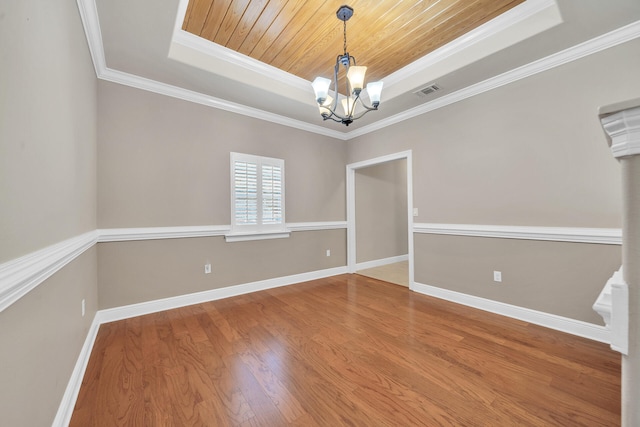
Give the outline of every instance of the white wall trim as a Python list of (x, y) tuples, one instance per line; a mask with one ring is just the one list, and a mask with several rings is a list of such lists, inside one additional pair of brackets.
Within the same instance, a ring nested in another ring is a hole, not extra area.
[(8, 307), (91, 247), (97, 242), (98, 232), (94, 230), (33, 252), (19, 258), (0, 264), (0, 312)]
[(69, 425), (81, 386), (85, 372), (87, 367), (99, 328), (101, 323), (99, 312), (95, 315), (85, 340), (64, 393), (63, 397), (55, 418), (51, 427), (65, 427)]
[(230, 226), (226, 225), (214, 225), (212, 226), (188, 226), (166, 227), (117, 228), (107, 229), (99, 229), (99, 237), (98, 242), (111, 242), (141, 240), (170, 239), (179, 238), (207, 237), (224, 235), (230, 232)]
[(343, 229), (347, 229), (347, 221), (326, 221), (324, 222), (311, 222), (289, 223), (285, 224), (290, 231), (318, 231), (322, 230)]
[(288, 238), (290, 237), (290, 233), (289, 229), (284, 231), (270, 232), (263, 231), (259, 232), (230, 233), (225, 235), (225, 241), (230, 243), (233, 242), (240, 242), (260, 240), (266, 240)]
[[(98, 242), (114, 242), (123, 241), (146, 240), (201, 237), (222, 236), (228, 235), (231, 231), (231, 225), (207, 225), (203, 226), (191, 226), (157, 227), (121, 228), (101, 229), (98, 230), (99, 234)], [(286, 223), (286, 229), (291, 232), (342, 229), (346, 228), (346, 221), (319, 221), (316, 222)]]
[(376, 260), (361, 262), (356, 264), (355, 267), (356, 271), (372, 268), (378, 267), (390, 264), (401, 262), (408, 261), (409, 258), (408, 253), (404, 255), (400, 255)]
[(285, 286), (347, 273), (345, 266), (298, 274), (236, 285), (168, 298), (113, 308), (99, 311), (101, 323), (105, 323), (143, 315), (190, 305), (227, 298), (254, 292)]
[(497, 314), (520, 320), (589, 339), (605, 343), (610, 343), (610, 333), (606, 327), (560, 316), (500, 302), (449, 290), (415, 282), (412, 290), (427, 295)]
[[(18, 258), (0, 264), (0, 313), (4, 310), (97, 243), (163, 239), (223, 236), (230, 231), (230, 225), (155, 227), (99, 229), (85, 233), (33, 252)], [(319, 222), (291, 223), (286, 226), (293, 232), (321, 230), (346, 229), (346, 221), (321, 221)]]
[(622, 230), (617, 228), (595, 228), (561, 227), (520, 226), (483, 225), (461, 224), (414, 223), (414, 233), (451, 235), (481, 237), (553, 241), (622, 245)]
[(355, 173), (359, 169), (396, 160), (406, 159), (407, 200), (408, 250), (409, 276), (409, 288), (414, 281), (414, 250), (413, 237), (414, 233), (413, 202), (413, 183), (412, 160), (412, 151), (409, 150), (382, 156), (375, 158), (349, 164), (346, 167), (346, 186), (347, 208), (347, 268), (350, 273), (356, 272), (356, 210), (355, 197), (356, 193), (355, 178)]
[(611, 143), (611, 150), (614, 157), (618, 158), (640, 154), (640, 107), (636, 107), (623, 110), (605, 117), (601, 119), (602, 126), (607, 134)]
[(96, 73), (97, 77), (100, 78), (101, 71), (105, 69), (106, 67), (105, 53), (101, 33), (100, 23), (95, 0), (76, 0), (84, 30), (87, 39), (88, 45)]

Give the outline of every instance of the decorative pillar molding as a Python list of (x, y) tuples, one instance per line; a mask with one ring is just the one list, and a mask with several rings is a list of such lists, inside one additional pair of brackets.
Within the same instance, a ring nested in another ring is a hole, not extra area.
[(640, 106), (623, 110), (609, 115), (601, 114), (601, 122), (608, 137), (609, 143), (613, 156), (619, 159), (626, 156), (631, 156), (640, 154)]
[[(622, 427), (640, 426), (640, 356), (640, 98), (603, 108), (600, 111), (600, 118), (614, 157), (619, 160), (621, 166), (623, 193), (623, 229), (622, 261), (623, 281), (627, 285), (628, 299), (625, 305), (628, 311), (627, 354), (622, 354)], [(612, 316), (615, 316), (616, 307), (612, 305)]]

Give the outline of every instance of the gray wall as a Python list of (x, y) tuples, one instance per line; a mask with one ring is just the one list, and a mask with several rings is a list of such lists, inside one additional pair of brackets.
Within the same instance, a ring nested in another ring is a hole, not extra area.
[(98, 87), (98, 222), (99, 228), (230, 224), (230, 151), (285, 159), (286, 222), (326, 221), (345, 220), (345, 176), (346, 144), (342, 141), (156, 94), (111, 83), (100, 81)]
[[(621, 266), (621, 246), (510, 239), (482, 238), (475, 237), (417, 234), (414, 241), (415, 251), (421, 255), (414, 271), (418, 282), (531, 309), (602, 325), (602, 318), (590, 308), (607, 280)], [(502, 282), (493, 282), (493, 270), (502, 272)]]
[[(176, 296), (262, 280), (342, 266), (346, 265), (346, 230), (294, 232), (288, 239), (279, 239), (226, 243), (223, 237), (216, 237), (101, 243), (98, 248), (100, 286), (99, 291), (100, 308), (104, 309), (158, 299)], [(204, 265), (207, 261), (211, 263), (213, 273), (204, 275)], [(331, 257), (325, 257), (326, 249), (331, 249)]]
[(401, 159), (355, 170), (356, 238), (356, 263), (365, 262), (408, 254), (407, 188), (406, 165), (406, 159)]
[[(72, 1), (7, 0), (0, 3), (0, 55), (2, 66), (0, 79), (0, 263), (10, 260), (96, 228), (96, 80), (76, 4)], [(51, 425), (97, 307), (96, 256), (94, 249), (86, 252), (0, 314), (0, 426), (40, 426)], [(81, 317), (81, 301), (84, 297), (88, 303), (86, 317)]]
[[(455, 223), (468, 224), (579, 227), (620, 227), (621, 198), (619, 166), (609, 152), (597, 115), (599, 106), (640, 95), (640, 81), (637, 76), (640, 65), (640, 41), (636, 40), (564, 65), (443, 108), (349, 141), (349, 163), (409, 149), (413, 151), (414, 205), (421, 213), (414, 221), (420, 223)], [(434, 259), (438, 248), (451, 250), (464, 241), (453, 236), (435, 237), (416, 235), (415, 261), (417, 282), (454, 290), (471, 289), (475, 295), (591, 322), (600, 322), (590, 308), (604, 282), (619, 265), (620, 247), (604, 245), (599, 250), (604, 259), (575, 245), (548, 242), (542, 246), (513, 247), (513, 241), (502, 239), (481, 239), (474, 243), (472, 255), (462, 246), (456, 253)], [(583, 264), (598, 271), (586, 278), (576, 273), (570, 281), (561, 264), (547, 264), (532, 258), (533, 269), (506, 265), (502, 255), (514, 250), (531, 255), (530, 247), (558, 254), (559, 259), (572, 259), (580, 255)], [(581, 295), (580, 299), (558, 306), (555, 294), (548, 295), (547, 302), (534, 302), (515, 295), (531, 295), (533, 289), (555, 289), (557, 293)], [(511, 281), (508, 290), (486, 283), (493, 269), (510, 270), (508, 277), (529, 279)], [(464, 268), (473, 266), (473, 257), (484, 257), (484, 267), (468, 275)]]
[[(285, 159), (286, 219), (287, 223), (345, 220), (345, 182), (346, 146), (344, 142), (298, 130), (107, 82), (100, 82), (98, 93), (98, 223), (100, 228), (205, 225), (230, 225), (230, 151)], [(346, 235), (343, 229), (308, 232), (294, 232), (289, 239), (262, 241), (226, 243), (222, 237), (201, 239), (161, 240), (99, 244), (99, 265), (100, 309), (266, 279), (346, 265)], [(213, 272), (206, 276), (202, 270), (206, 262), (212, 262)], [(331, 249), (331, 257), (326, 257), (326, 249)]]

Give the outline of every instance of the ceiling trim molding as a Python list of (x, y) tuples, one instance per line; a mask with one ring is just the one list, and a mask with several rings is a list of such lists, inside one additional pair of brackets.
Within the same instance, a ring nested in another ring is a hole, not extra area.
[(528, 0), (523, 3), (476, 28), (468, 32), (460, 37), (393, 73), (384, 78), (385, 85), (389, 87), (398, 83), (405, 79), (430, 67), (454, 55), (462, 52), (472, 46), (547, 9), (553, 7), (557, 7), (555, 0)]
[[(255, 73), (255, 79), (276, 81), (304, 93), (311, 93), (311, 82), (302, 78), (205, 39), (182, 29), (189, 0), (180, 0), (169, 51), (169, 57), (177, 61), (213, 72), (219, 72), (219, 63), (228, 64)], [(388, 101), (406, 92), (402, 86), (409, 78), (425, 72), (426, 70), (455, 56), (468, 56), (469, 49), (491, 38), (499, 35), (505, 31), (526, 20), (553, 9), (558, 17), (553, 26), (563, 21), (555, 0), (526, 0), (525, 2), (508, 11), (442, 47), (417, 60), (384, 78), (386, 90), (385, 99)], [(192, 53), (183, 58), (181, 54), (173, 50), (177, 47), (185, 48), (205, 58), (214, 58), (218, 65), (207, 64), (202, 58), (196, 59)], [(501, 49), (521, 40), (511, 37), (502, 37)], [(530, 37), (532, 33), (527, 33), (524, 37)], [(397, 85), (399, 90), (391, 89)], [(247, 83), (253, 85), (253, 80)]]
[(100, 79), (179, 99), (192, 102), (211, 107), (286, 126), (346, 141), (348, 134), (320, 126), (289, 118), (284, 116), (232, 102), (186, 89), (109, 68), (105, 68), (97, 75)]
[(312, 94), (311, 85), (309, 81), (247, 56), (215, 43), (209, 41), (179, 28), (174, 30), (171, 42), (182, 45), (195, 50), (209, 56), (211, 56), (229, 63), (249, 70), (298, 89)]
[(77, 3), (81, 19), (83, 25), (94, 67), (97, 77), (100, 78), (100, 72), (106, 68), (106, 64), (105, 55), (100, 26), (96, 3), (95, 0), (77, 0)]
[(231, 112), (341, 140), (349, 140), (449, 105), (536, 74), (635, 39), (640, 37), (640, 20), (557, 53), (517, 68), (406, 111), (349, 132), (342, 132), (246, 106), (128, 73), (107, 68), (99, 21), (95, 0), (77, 0), (79, 10), (97, 77), (101, 79)]
[(640, 37), (640, 21), (636, 21), (623, 27), (546, 57), (506, 72), (455, 92), (443, 96), (427, 103), (355, 130), (348, 133), (348, 140), (366, 134), (452, 104), (483, 93), (531, 76), (557, 67), (632, 40)]

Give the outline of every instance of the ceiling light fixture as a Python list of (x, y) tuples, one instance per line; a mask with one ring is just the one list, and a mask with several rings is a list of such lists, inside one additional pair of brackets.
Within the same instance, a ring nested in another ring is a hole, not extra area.
[[(368, 83), (366, 90), (372, 106), (366, 105), (361, 97), (364, 85), (366, 66), (357, 66), (355, 58), (347, 53), (346, 28), (346, 23), (353, 15), (353, 8), (343, 4), (336, 13), (338, 19), (343, 20), (344, 48), (344, 53), (337, 56), (334, 72), (334, 97), (329, 95), (332, 80), (321, 77), (316, 77), (312, 84), (321, 115), (324, 120), (331, 120), (348, 125), (360, 118), (370, 111), (378, 109), (383, 83), (382, 81)], [(344, 66), (346, 74), (345, 84), (346, 96), (338, 94), (338, 77), (340, 65)], [(344, 111), (344, 115), (337, 112), (338, 99), (342, 96), (341, 103)]]

